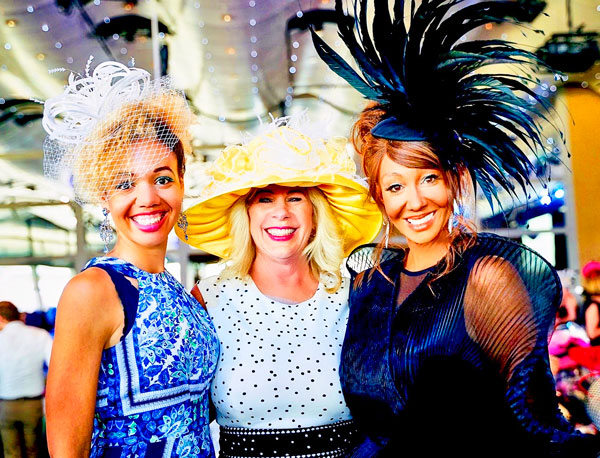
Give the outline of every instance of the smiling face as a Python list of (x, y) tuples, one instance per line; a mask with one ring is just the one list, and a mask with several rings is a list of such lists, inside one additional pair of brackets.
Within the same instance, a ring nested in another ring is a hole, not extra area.
[(394, 161), (386, 154), (381, 161), (379, 177), (379, 183), (382, 201), (389, 219), (401, 234), (405, 236), (411, 249), (418, 245), (439, 245), (445, 249), (448, 238), (448, 223), (451, 213), (452, 205), (449, 198), (448, 188), (444, 180), (443, 174), (439, 169), (419, 168), (411, 168), (401, 165)]
[[(135, 164), (131, 170), (118, 171), (113, 182), (114, 189), (106, 202), (106, 206), (112, 215), (118, 237), (116, 249), (124, 246), (150, 248), (160, 247), (166, 249), (168, 235), (178, 218), (183, 198), (183, 181), (178, 172), (178, 161), (175, 154), (159, 142), (141, 141), (132, 145), (130, 152), (134, 159), (133, 163), (142, 164), (143, 169), (136, 170)], [(164, 153), (164, 158), (147, 171), (145, 156), (150, 155), (155, 156), (159, 152)]]
[(257, 189), (248, 201), (248, 214), (250, 222), (250, 233), (256, 249), (256, 258), (265, 257), (271, 260), (282, 261), (296, 260), (301, 259), (303, 250), (308, 245), (313, 227), (313, 209), (305, 188), (298, 187), (294, 188), (276, 185), (270, 185), (264, 188)]

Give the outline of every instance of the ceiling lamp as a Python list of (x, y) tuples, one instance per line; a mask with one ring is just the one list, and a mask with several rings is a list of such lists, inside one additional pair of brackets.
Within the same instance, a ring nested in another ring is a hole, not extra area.
[[(55, 2), (60, 11), (66, 14), (70, 14), (74, 8), (80, 8), (85, 5), (91, 2), (91, 0), (56, 0)], [(131, 10), (133, 6), (137, 5), (137, 0), (123, 0), (124, 7), (127, 11)]]
[(575, 32), (553, 34), (550, 38), (537, 52), (540, 58), (554, 69), (567, 73), (579, 73), (587, 71), (598, 60), (600, 60), (600, 51), (598, 45), (598, 33), (594, 32), (583, 32), (579, 30)]
[(572, 24), (571, 0), (566, 0), (566, 12), (568, 33), (554, 33), (542, 47), (538, 49), (537, 53), (542, 60), (555, 69), (567, 73), (581, 73), (585, 72), (592, 67), (597, 60), (600, 60), (600, 51), (598, 45), (598, 33), (594, 32), (583, 32), (583, 25), (574, 30)]
[[(132, 14), (114, 17), (111, 17), (109, 21), (103, 21), (96, 25), (93, 32), (94, 36), (105, 39), (112, 38), (114, 34), (123, 37), (130, 42), (134, 41), (138, 37), (142, 37), (151, 38), (151, 20), (141, 16)], [(158, 27), (159, 33), (169, 34), (170, 32), (167, 26), (163, 23), (159, 21)]]
[(19, 126), (23, 126), (42, 117), (43, 108), (40, 104), (28, 99), (6, 99), (0, 106), (0, 125), (12, 121)]

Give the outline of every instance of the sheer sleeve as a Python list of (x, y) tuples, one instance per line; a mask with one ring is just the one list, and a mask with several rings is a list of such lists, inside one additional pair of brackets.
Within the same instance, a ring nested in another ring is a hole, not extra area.
[(548, 355), (548, 342), (553, 326), (556, 309), (560, 303), (561, 293), (560, 283), (554, 270), (536, 253), (522, 249), (507, 253), (503, 256), (482, 256), (475, 262), (469, 275), (464, 301), (466, 331), (499, 370), (505, 382), (507, 401), (517, 420), (528, 432), (539, 438), (557, 444), (570, 444), (577, 434), (560, 412), (555, 394), (555, 382), (550, 370)]
[(464, 302), (466, 329), (470, 336), (499, 367), (507, 383), (517, 366), (533, 351), (537, 339), (538, 329), (529, 295), (515, 268), (507, 261), (497, 256), (485, 256), (476, 262), (469, 276)]

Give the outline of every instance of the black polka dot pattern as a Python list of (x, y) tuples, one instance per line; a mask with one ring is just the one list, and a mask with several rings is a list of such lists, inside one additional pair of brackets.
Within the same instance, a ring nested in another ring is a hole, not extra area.
[(335, 293), (329, 295), (321, 284), (312, 299), (298, 304), (284, 304), (264, 296), (252, 282), (238, 279), (219, 280), (216, 276), (200, 281), (199, 286), (220, 339), (221, 349), (217, 371), (212, 383), (211, 394), (217, 413), (217, 421), (221, 426), (252, 428), (296, 428), (323, 425), (350, 419), (351, 415), (344, 401), (338, 374), (340, 355), (348, 317), (348, 280), (344, 279), (343, 286)]

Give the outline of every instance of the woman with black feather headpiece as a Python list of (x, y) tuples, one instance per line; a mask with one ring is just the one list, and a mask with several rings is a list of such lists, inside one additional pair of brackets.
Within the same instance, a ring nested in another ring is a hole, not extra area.
[[(320, 57), (371, 102), (353, 126), (353, 141), (370, 184), (370, 192), (388, 219), (387, 234), (378, 246), (360, 246), (349, 256), (348, 266), (353, 278), (349, 324), (343, 347), (340, 374), (346, 400), (364, 435), (354, 457), (380, 456), (589, 457), (600, 451), (600, 436), (580, 434), (574, 430), (558, 409), (548, 358), (548, 338), (561, 297), (561, 284), (554, 268), (538, 254), (522, 245), (491, 234), (478, 233), (463, 211), (465, 202), (474, 200), (474, 184), (479, 186), (491, 205), (501, 202), (497, 192), (504, 190), (515, 199), (533, 187), (530, 177), (536, 175), (543, 184), (548, 180), (543, 169), (536, 165), (551, 156), (542, 125), (550, 119), (551, 104), (531, 88), (539, 81), (525, 71), (499, 73), (497, 63), (532, 71), (544, 66), (534, 54), (502, 39), (465, 40), (466, 34), (487, 23), (517, 22), (521, 2), (504, 0), (472, 2), (449, 0), (395, 1), (392, 13), (386, 0), (374, 0), (373, 21), (367, 19), (368, 0), (353, 1), (351, 14), (356, 19), (349, 22), (341, 0), (336, 1), (339, 31), (359, 67), (361, 76), (313, 31), (313, 39)], [(390, 227), (406, 238), (407, 248), (388, 248)]]

